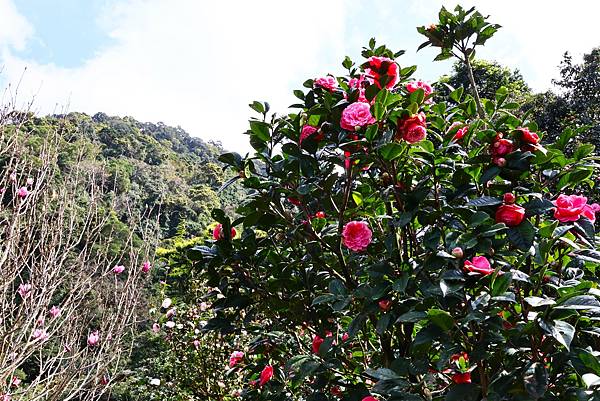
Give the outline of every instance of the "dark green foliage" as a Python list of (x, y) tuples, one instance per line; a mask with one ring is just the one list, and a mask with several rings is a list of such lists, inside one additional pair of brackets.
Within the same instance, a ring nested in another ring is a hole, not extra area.
[(107, 175), (104, 179), (105, 190), (111, 194), (106, 202), (114, 202), (118, 219), (126, 223), (125, 213), (120, 208), (126, 200), (133, 204), (139, 214), (145, 214), (149, 220), (157, 220), (163, 237), (176, 235), (178, 227), (184, 227), (188, 235), (200, 235), (210, 221), (210, 210), (218, 206), (231, 211), (230, 205), (242, 196), (238, 186), (231, 186), (218, 194), (218, 189), (227, 178), (217, 158), (223, 151), (220, 144), (191, 137), (182, 129), (168, 126), (161, 123), (142, 123), (130, 117), (111, 117), (101, 112), (91, 117), (82, 113), (67, 114), (31, 119), (24, 128), (31, 131), (33, 137), (45, 135), (50, 129), (58, 129), (62, 140), (59, 164), (64, 171), (77, 158), (84, 158), (91, 168), (106, 166)]

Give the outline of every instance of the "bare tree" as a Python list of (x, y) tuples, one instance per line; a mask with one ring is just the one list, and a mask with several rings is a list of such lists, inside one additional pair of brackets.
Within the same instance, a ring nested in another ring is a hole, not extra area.
[[(107, 175), (101, 165), (87, 162), (82, 153), (76, 153), (68, 167), (59, 168), (61, 135), (56, 128), (34, 135), (27, 130), (32, 113), (16, 112), (10, 105), (0, 107), (0, 400), (96, 400), (108, 391), (130, 349), (133, 330), (144, 284), (143, 264), (150, 254), (152, 224), (132, 213), (128, 218), (129, 231), (119, 233), (110, 222), (112, 206), (106, 202)], [(118, 242), (118, 253), (113, 246)]]

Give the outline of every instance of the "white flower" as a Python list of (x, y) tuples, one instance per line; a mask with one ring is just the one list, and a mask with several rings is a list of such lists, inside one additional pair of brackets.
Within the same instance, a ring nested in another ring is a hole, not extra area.
[(154, 378), (150, 380), (150, 384), (156, 386), (160, 386), (161, 382), (160, 383), (160, 379), (156, 378)]

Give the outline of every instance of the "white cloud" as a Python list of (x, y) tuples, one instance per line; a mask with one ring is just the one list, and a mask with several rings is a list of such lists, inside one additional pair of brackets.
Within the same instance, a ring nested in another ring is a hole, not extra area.
[[(0, 15), (9, 16), (0, 26), (0, 44), (4, 80), (13, 83), (19, 80), (24, 68), (28, 67), (21, 89), (21, 97), (36, 95), (36, 104), (40, 113), (53, 112), (68, 104), (68, 110), (132, 116), (142, 121), (162, 121), (171, 125), (180, 125), (194, 136), (221, 140), (226, 148), (240, 151), (248, 149), (247, 138), (240, 134), (246, 130), (246, 120), (251, 114), (247, 104), (253, 100), (268, 100), (275, 110), (283, 111), (292, 101), (291, 90), (300, 86), (305, 78), (341, 71), (340, 63), (346, 53), (355, 55), (370, 36), (374, 35), (393, 47), (399, 46), (409, 51), (400, 60), (401, 64), (418, 63), (422, 76), (432, 80), (449, 67), (449, 63), (431, 63), (434, 54), (430, 49), (413, 54), (421, 39), (413, 27), (434, 21), (441, 3), (453, 8), (456, 2), (441, 0), (376, 3), (375, 7), (364, 0), (307, 0), (300, 2), (273, 0), (255, 2), (230, 0), (215, 2), (191, 0), (110, 0), (98, 21), (111, 38), (112, 42), (78, 68), (66, 68), (24, 59), (11, 49), (24, 49), (34, 30), (16, 10), (11, 0), (0, 0)], [(555, 77), (562, 54), (566, 49), (578, 56), (600, 44), (600, 27), (594, 19), (600, 14), (600, 1), (573, 0), (568, 8), (560, 0), (532, 1), (514, 0), (494, 1), (477, 1), (477, 8), (503, 27), (479, 55), (521, 70), (527, 80), (537, 91), (549, 87), (551, 78)]]
[(600, 0), (576, 0), (566, 3), (562, 0), (554, 0), (534, 1), (530, 0), (476, 1), (455, 1), (437, 0), (428, 2), (412, 1), (411, 10), (416, 14), (434, 21), (441, 4), (452, 10), (458, 3), (467, 9), (474, 4), (483, 15), (490, 15), (489, 21), (503, 26), (479, 53), (482, 58), (493, 59), (512, 68), (519, 68), (532, 88), (540, 91), (550, 88), (552, 78), (558, 78), (558, 65), (562, 59), (563, 52), (568, 51), (575, 56), (577, 61), (583, 54), (600, 45), (600, 25), (597, 21), (597, 17), (600, 13)]
[(18, 12), (11, 0), (0, 0), (0, 14), (2, 17), (2, 21), (0, 24), (0, 49), (3, 52), (8, 51), (11, 47), (21, 51), (25, 46), (27, 41), (33, 33), (33, 28), (25, 18), (21, 15)]
[(56, 105), (68, 104), (70, 110), (133, 116), (143, 121), (163, 121), (168, 124), (180, 125), (194, 136), (221, 140), (227, 148), (241, 150), (248, 149), (246, 138), (239, 135), (246, 130), (246, 121), (251, 112), (247, 105), (253, 100), (270, 100), (275, 109), (282, 110), (293, 100), (289, 94), (292, 88), (301, 84), (303, 77), (314, 75), (322, 65), (321, 59), (328, 59), (343, 45), (344, 3), (340, 0), (323, 2), (316, 0), (305, 1), (301, 4), (278, 1), (248, 2), (242, 1), (200, 2), (192, 0), (173, 2), (172, 1), (130, 1), (111, 6), (102, 17), (102, 24), (108, 28), (114, 43), (78, 68), (67, 69), (50, 64), (41, 65), (32, 60), (24, 60), (11, 54), (5, 54), (6, 77), (13, 82), (28, 65), (21, 96), (36, 94), (36, 103), (42, 113), (55, 111)]

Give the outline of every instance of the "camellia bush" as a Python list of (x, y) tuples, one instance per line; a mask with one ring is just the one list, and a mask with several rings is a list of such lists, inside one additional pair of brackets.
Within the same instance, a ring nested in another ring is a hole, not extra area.
[[(219, 224), (212, 239), (187, 253), (213, 290), (207, 295), (214, 315), (202, 329), (234, 334), (244, 331), (254, 336), (253, 340), (231, 352), (230, 361), (223, 361), (223, 375), (240, 375), (245, 383), (239, 397), (248, 400), (367, 401), (384, 400), (600, 400), (595, 391), (600, 384), (600, 307), (597, 269), (600, 265), (595, 220), (600, 207), (587, 201), (586, 194), (597, 190), (591, 177), (597, 164), (591, 145), (575, 143), (579, 127), (568, 127), (555, 143), (541, 145), (542, 134), (528, 116), (516, 117), (507, 88), (498, 88), (494, 99), (479, 98), (474, 85), (451, 89), (448, 99), (437, 98), (430, 85), (414, 78), (416, 66), (402, 66), (397, 53), (371, 40), (359, 65), (345, 58), (346, 75), (310, 79), (295, 94), (299, 101), (288, 115), (271, 114), (267, 103), (254, 102), (251, 106), (260, 116), (250, 121), (249, 138), (255, 154), (245, 157), (229, 152), (220, 159), (234, 170), (250, 194), (232, 217), (217, 209), (212, 215)], [(441, 50), (436, 59), (456, 57), (469, 68), (476, 46), (482, 45), (499, 28), (476, 11), (457, 8), (452, 12), (442, 9), (437, 24), (417, 29), (428, 39), (421, 47), (433, 46)], [(566, 146), (576, 147), (571, 157), (562, 152)]]

